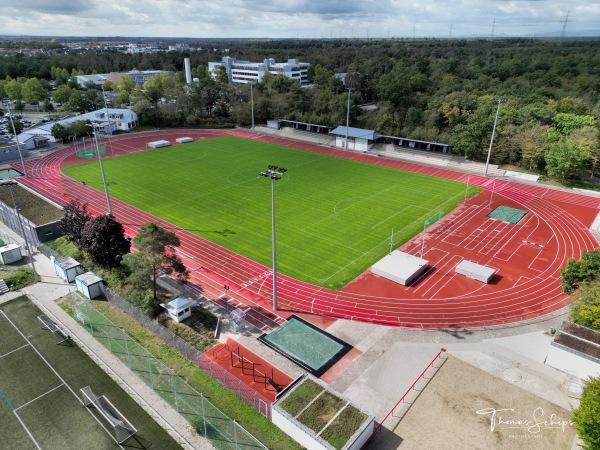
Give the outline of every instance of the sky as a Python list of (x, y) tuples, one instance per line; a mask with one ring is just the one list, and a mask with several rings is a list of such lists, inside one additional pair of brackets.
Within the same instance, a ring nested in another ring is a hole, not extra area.
[(565, 36), (600, 35), (600, 0), (346, 0), (340, 1), (320, 0), (87, 0), (0, 0), (0, 35), (89, 36), (218, 38), (318, 38), (431, 37), (483, 37), (561, 35), (566, 22)]

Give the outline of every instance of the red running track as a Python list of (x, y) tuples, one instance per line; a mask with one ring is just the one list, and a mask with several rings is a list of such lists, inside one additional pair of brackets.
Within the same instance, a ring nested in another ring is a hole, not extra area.
[[(229, 284), (229, 298), (253, 307), (266, 330), (295, 311), (395, 326), (436, 328), (479, 327), (512, 323), (545, 315), (564, 307), (570, 299), (561, 292), (560, 271), (570, 257), (579, 258), (582, 252), (599, 246), (588, 229), (600, 210), (600, 199), (538, 186), (524, 185), (367, 155), (238, 131), (210, 130), (168, 130), (113, 137), (108, 145), (110, 157), (145, 150), (147, 142), (160, 139), (172, 140), (181, 136), (204, 139), (222, 135), (235, 135), (251, 139), (257, 139), (306, 150), (459, 181), (482, 187), (484, 192), (463, 202), (455, 211), (403, 246), (402, 250), (419, 256), (422, 251), (432, 268), (411, 286), (404, 287), (366, 272), (339, 291), (318, 287), (278, 273), (278, 312), (271, 309), (272, 271), (268, 268), (113, 198), (112, 203), (113, 213), (131, 235), (147, 220), (161, 221), (163, 225), (177, 233), (181, 241), (179, 253), (191, 272), (190, 284), (214, 299), (222, 293), (222, 284)], [(106, 212), (105, 194), (61, 175), (60, 166), (80, 163), (74, 148), (68, 147), (41, 159), (26, 162), (30, 177), (19, 182), (63, 206), (72, 199), (88, 203), (91, 210), (98, 214)], [(463, 258), (498, 269), (498, 275), (491, 284), (483, 284), (456, 274), (454, 268)], [(487, 218), (489, 211), (501, 204), (529, 211), (516, 226)]]

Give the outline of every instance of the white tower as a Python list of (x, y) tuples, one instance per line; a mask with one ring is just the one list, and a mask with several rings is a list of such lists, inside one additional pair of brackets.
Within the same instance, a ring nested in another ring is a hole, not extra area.
[(191, 66), (190, 62), (190, 58), (186, 58), (184, 59), (184, 63), (186, 78), (186, 83), (191, 85), (192, 81)]

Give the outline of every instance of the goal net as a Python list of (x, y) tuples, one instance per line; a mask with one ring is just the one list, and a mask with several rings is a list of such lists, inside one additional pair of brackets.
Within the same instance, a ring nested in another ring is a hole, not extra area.
[(89, 385), (80, 389), (84, 399), (84, 405), (89, 408), (93, 407), (100, 412), (100, 413), (113, 429), (115, 439), (119, 445), (120, 444), (138, 432), (110, 401), (104, 396), (99, 396), (95, 395)]

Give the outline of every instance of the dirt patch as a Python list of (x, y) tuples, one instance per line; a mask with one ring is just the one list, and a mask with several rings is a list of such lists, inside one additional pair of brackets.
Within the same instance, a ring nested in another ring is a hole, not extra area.
[(445, 363), (409, 409), (394, 430), (397, 440), (393, 447), (383, 446), (377, 448), (421, 449), (426, 448), (443, 448), (448, 450), (469, 448), (474, 449), (564, 449), (571, 448), (575, 435), (574, 428), (570, 422), (571, 412), (547, 401), (458, 359), (450, 356)]
[(36, 225), (41, 225), (57, 221), (63, 217), (63, 211), (40, 197), (18, 185), (10, 186), (0, 185), (0, 200), (13, 209), (14, 205), (10, 190), (12, 190), (16, 203), (21, 210), (21, 214)]

